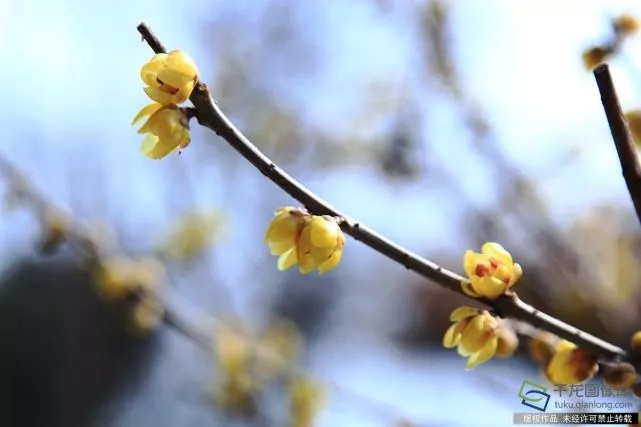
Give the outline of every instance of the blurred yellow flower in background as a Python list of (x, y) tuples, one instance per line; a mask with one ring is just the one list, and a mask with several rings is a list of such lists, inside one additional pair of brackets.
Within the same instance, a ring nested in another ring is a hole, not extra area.
[(555, 353), (545, 366), (545, 376), (552, 384), (561, 385), (569, 385), (578, 384), (594, 376), (598, 370), (597, 360), (596, 356), (583, 349), (578, 348), (575, 344), (566, 340), (562, 340), (555, 346)]
[(201, 254), (211, 246), (221, 239), (225, 230), (226, 220), (225, 216), (221, 212), (215, 211), (193, 211), (185, 214), (175, 220), (162, 240), (157, 249), (162, 256), (179, 261), (185, 261)]

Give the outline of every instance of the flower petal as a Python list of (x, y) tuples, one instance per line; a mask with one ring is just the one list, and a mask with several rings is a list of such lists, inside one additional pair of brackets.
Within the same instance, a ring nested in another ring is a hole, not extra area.
[(495, 242), (487, 242), (482, 246), (481, 251), (486, 256), (494, 258), (503, 263), (509, 266), (513, 265), (513, 259), (509, 252), (504, 249), (501, 245)]
[(156, 103), (151, 103), (142, 108), (132, 121), (132, 125), (134, 125), (142, 119), (143, 117), (150, 116), (157, 111), (163, 107), (162, 104)]
[(466, 364), (466, 370), (470, 370), (479, 365), (488, 361), (495, 355), (498, 343), (498, 339), (495, 338), (489, 341), (485, 347), (481, 350), (471, 355)]
[(341, 231), (338, 225), (335, 221), (326, 219), (326, 218), (318, 216), (313, 216), (310, 225), (310, 240), (312, 245), (320, 248), (337, 246), (336, 245), (338, 237)]
[(469, 281), (466, 280), (461, 282), (463, 292), (467, 295), (472, 297), (475, 298), (479, 298), (483, 295), (481, 295), (474, 290), (473, 284)]
[(507, 284), (496, 277), (489, 276), (485, 277), (482, 277), (475, 288), (481, 295), (489, 299), (495, 299), (504, 294), (507, 288)]
[(443, 346), (446, 348), (454, 348), (459, 344), (460, 340), (461, 334), (456, 331), (458, 323), (453, 323), (447, 330), (444, 336), (443, 341)]
[(463, 263), (466, 274), (469, 277), (476, 275), (476, 267), (478, 262), (479, 254), (476, 253), (470, 250), (466, 250), (464, 257), (464, 261)]
[(148, 86), (143, 89), (145, 93), (148, 97), (154, 101), (163, 105), (168, 105), (175, 104), (179, 103), (176, 96), (165, 92), (156, 87)]
[(336, 267), (339, 263), (341, 259), (342, 255), (342, 249), (336, 248), (330, 257), (318, 265), (319, 274), (323, 274), (328, 271)]
[(517, 263), (513, 263), (513, 269), (511, 281), (510, 280), (509, 287), (513, 285), (522, 277), (523, 273), (521, 265)]
[(462, 306), (457, 308), (452, 312), (450, 316), (450, 321), (457, 322), (466, 318), (474, 316), (480, 314), (481, 310), (474, 308), (466, 306)]
[(279, 271), (284, 271), (294, 266), (297, 262), (296, 252), (293, 247), (290, 250), (284, 253), (279, 256), (277, 265)]
[(175, 151), (179, 148), (176, 144), (174, 144), (170, 141), (163, 140), (156, 137), (156, 141), (152, 143), (148, 138), (154, 135), (148, 135), (143, 142), (141, 146), (141, 152), (151, 159), (157, 160), (162, 158)]
[(306, 254), (300, 254), (300, 251), (298, 254), (299, 272), (302, 274), (306, 274), (310, 273), (314, 270), (316, 266), (314, 264), (312, 259), (310, 255)]
[(147, 62), (141, 67), (140, 74), (141, 78), (146, 85), (153, 86), (159, 86), (159, 83), (157, 81), (157, 71), (161, 68), (163, 63), (166, 59), (168, 55), (164, 53), (160, 53), (155, 55)]
[(270, 242), (270, 255), (280, 255), (286, 252), (291, 249), (294, 249), (295, 244), (293, 240), (282, 240), (278, 241), (274, 241)]

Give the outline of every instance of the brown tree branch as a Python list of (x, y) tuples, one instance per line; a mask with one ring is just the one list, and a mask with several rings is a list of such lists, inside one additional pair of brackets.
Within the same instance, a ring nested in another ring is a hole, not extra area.
[[(331, 215), (342, 219), (341, 224), (343, 231), (381, 254), (425, 278), (462, 295), (461, 283), (465, 278), (415, 254), (391, 241), (340, 212), (327, 203), (282, 170), (266, 156), (240, 132), (219, 108), (205, 84), (200, 80), (189, 98), (195, 108), (195, 112), (198, 123), (210, 129), (220, 136), (266, 177), (315, 215)], [(628, 356), (624, 350), (542, 312), (520, 300), (516, 294), (512, 293), (493, 301), (482, 299), (473, 299), (489, 306), (501, 316), (515, 319), (526, 322), (540, 329), (546, 330), (562, 338), (569, 340), (607, 360), (619, 360)], [(142, 23), (136, 28), (155, 53), (167, 53), (163, 45), (146, 24)]]
[(608, 64), (601, 64), (595, 68), (593, 72), (600, 94), (603, 106), (608, 122), (620, 162), (623, 176), (638, 218), (641, 223), (641, 164), (638, 157), (634, 141), (624, 116), (613, 82)]

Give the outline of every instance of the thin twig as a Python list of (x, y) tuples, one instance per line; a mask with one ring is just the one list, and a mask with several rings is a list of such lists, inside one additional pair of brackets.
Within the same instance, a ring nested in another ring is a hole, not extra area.
[(601, 64), (594, 69), (594, 74), (610, 129), (620, 162), (623, 176), (638, 218), (641, 223), (641, 164), (639, 160), (633, 138), (624, 116), (613, 82), (608, 64)]
[[(266, 156), (239, 131), (219, 108), (204, 82), (198, 82), (189, 99), (194, 106), (198, 123), (210, 129), (220, 136), (266, 177), (299, 202), (311, 213), (317, 215), (331, 215), (342, 219), (341, 224), (343, 231), (383, 255), (425, 278), (431, 280), (444, 287), (462, 295), (461, 283), (465, 278), (415, 254), (391, 241), (340, 212), (327, 203), (282, 170)], [(626, 357), (626, 352), (622, 349), (537, 310), (519, 299), (517, 295), (513, 293), (492, 301), (485, 299), (473, 299), (487, 305), (503, 317), (509, 317), (529, 323), (540, 329), (546, 330), (560, 337), (571, 341), (602, 358), (616, 360)], [(146, 24), (142, 23), (136, 28), (155, 53), (166, 53), (166, 49)]]

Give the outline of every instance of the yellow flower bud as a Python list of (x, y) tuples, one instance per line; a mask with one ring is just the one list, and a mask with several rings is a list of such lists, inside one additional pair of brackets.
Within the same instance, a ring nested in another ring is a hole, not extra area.
[(183, 111), (174, 105), (168, 105), (164, 106), (156, 103), (147, 105), (137, 114), (132, 123), (135, 124), (145, 117), (149, 117), (138, 131), (139, 134), (148, 134), (141, 145), (141, 151), (148, 157), (154, 159), (160, 159), (177, 150), (186, 148), (190, 143), (189, 121)]
[(547, 364), (544, 372), (546, 377), (552, 384), (559, 385), (569, 385), (578, 384), (587, 380), (592, 377), (597, 373), (598, 369), (597, 357), (585, 350), (579, 348), (574, 344), (566, 340), (561, 340), (556, 346), (554, 355)]
[(496, 355), (503, 358), (511, 357), (517, 349), (519, 344), (519, 340), (517, 335), (512, 328), (508, 327), (507, 325), (501, 324), (499, 328), (498, 342), (497, 346)]
[(277, 210), (274, 218), (271, 222), (265, 235), (264, 242), (270, 245), (270, 254), (279, 256), (278, 265), (280, 271), (287, 270), (298, 263), (301, 274), (307, 274), (317, 269), (321, 274), (335, 267), (340, 261), (345, 241), (345, 237), (335, 218), (327, 216), (320, 216), (310, 215), (306, 210), (292, 207), (285, 207)]
[(535, 361), (541, 364), (547, 364), (554, 355), (555, 351), (555, 347), (554, 343), (558, 341), (558, 337), (546, 331), (538, 331), (529, 341), (528, 349), (530, 356)]
[(157, 54), (141, 68), (141, 77), (144, 83), (148, 85), (144, 90), (147, 95), (154, 101), (163, 105), (176, 104), (180, 104), (188, 99), (198, 79), (198, 70), (192, 59), (185, 53), (181, 51), (175, 50), (166, 54)]
[(626, 363), (617, 363), (610, 366), (606, 366), (603, 371), (604, 382), (614, 389), (621, 390), (626, 390), (632, 388), (636, 379), (636, 371), (633, 365)]
[(634, 16), (630, 15), (624, 14), (615, 19), (613, 23), (614, 28), (617, 34), (622, 36), (626, 36), (631, 35), (635, 33), (639, 30), (639, 22)]
[(600, 64), (606, 61), (608, 57), (613, 53), (610, 49), (599, 47), (592, 47), (583, 52), (582, 59), (584, 66), (586, 70), (590, 71)]
[(498, 243), (488, 242), (483, 245), (481, 249), (481, 253), (476, 253), (470, 250), (466, 251), (464, 259), (464, 268), (469, 278), (469, 281), (462, 281), (462, 290), (468, 295), (477, 298), (483, 297), (494, 300), (511, 288), (522, 275), (522, 270), (520, 265), (513, 262), (512, 256)]
[(449, 319), (455, 323), (449, 327), (444, 336), (443, 343), (444, 347), (449, 348), (457, 347), (458, 353), (464, 357), (469, 357), (467, 362), (466, 369), (471, 369), (491, 359), (495, 354), (498, 347), (499, 325), (497, 319), (488, 312), (484, 310), (475, 309), (470, 307), (463, 306), (454, 310)]

